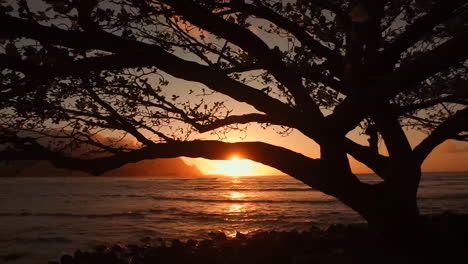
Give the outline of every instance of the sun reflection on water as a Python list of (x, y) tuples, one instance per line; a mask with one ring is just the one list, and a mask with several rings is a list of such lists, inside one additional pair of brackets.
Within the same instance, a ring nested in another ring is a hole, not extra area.
[(241, 183), (240, 177), (238, 176), (233, 176), (232, 179), (231, 183), (233, 184), (237, 184)]
[(258, 231), (258, 229), (250, 228), (252, 229), (246, 228), (239, 231), (240, 230), (233, 230), (225, 231), (226, 236), (232, 238), (237, 237), (239, 232), (239, 236), (239, 237), (247, 235), (250, 233)]
[(245, 197), (245, 195), (239, 192), (231, 192), (230, 195), (231, 198), (234, 199), (239, 199)]
[(232, 213), (239, 213), (244, 212), (244, 205), (238, 204), (233, 204), (231, 205), (230, 205), (227, 211), (227, 212)]

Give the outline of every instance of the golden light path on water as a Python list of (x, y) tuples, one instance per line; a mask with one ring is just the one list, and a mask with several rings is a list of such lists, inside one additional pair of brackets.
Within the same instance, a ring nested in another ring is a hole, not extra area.
[[(225, 196), (230, 199), (231, 199), (233, 203), (228, 205), (227, 206), (224, 211), (227, 217), (234, 215), (237, 216), (241, 216), (247, 213), (246, 203), (236, 203), (236, 200), (241, 200), (246, 197), (246, 194), (240, 191), (228, 191)], [(251, 232), (255, 231), (255, 229), (241, 229), (243, 230), (229, 231), (225, 232), (226, 236), (231, 237), (235, 237), (238, 231), (243, 234), (247, 234)], [(231, 184), (230, 188), (236, 189), (242, 182), (242, 177), (236, 176), (232, 176)], [(235, 159), (236, 162), (239, 159)], [(247, 205), (250, 207), (253, 205)]]
[(239, 192), (231, 192), (230, 197), (234, 199), (237, 199), (245, 197), (245, 195)]

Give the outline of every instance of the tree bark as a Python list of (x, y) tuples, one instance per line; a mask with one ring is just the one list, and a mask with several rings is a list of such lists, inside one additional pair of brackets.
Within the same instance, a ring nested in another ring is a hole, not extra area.
[[(394, 249), (406, 256), (418, 254), (427, 249), (428, 244), (423, 242), (421, 237), (425, 237), (425, 233), (419, 211), (417, 200), (417, 189), (421, 173), (419, 169), (404, 168), (396, 169), (389, 174), (391, 179), (396, 179), (405, 178), (413, 184), (403, 184), (397, 181), (388, 180), (378, 184), (372, 185), (364, 183), (355, 184), (355, 186), (347, 186), (347, 191), (345, 195), (338, 195), (338, 199), (357, 212), (367, 221), (370, 231), (375, 234), (384, 247)], [(395, 173), (399, 173), (399, 175), (391, 175)]]

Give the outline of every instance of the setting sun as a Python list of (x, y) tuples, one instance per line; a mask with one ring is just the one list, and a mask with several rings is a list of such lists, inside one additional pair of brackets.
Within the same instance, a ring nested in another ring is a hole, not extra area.
[(230, 160), (218, 161), (217, 164), (217, 171), (221, 174), (229, 176), (246, 176), (253, 175), (254, 173), (254, 164), (255, 163), (250, 160), (245, 159), (241, 159), (237, 156), (233, 156)]

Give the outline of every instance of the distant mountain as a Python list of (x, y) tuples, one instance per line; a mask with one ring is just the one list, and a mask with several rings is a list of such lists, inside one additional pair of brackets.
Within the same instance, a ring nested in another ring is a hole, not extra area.
[[(205, 175), (194, 165), (189, 166), (180, 158), (172, 158), (168, 159), (162, 159), (146, 160), (135, 163), (131, 163), (102, 175), (108, 177), (200, 177)], [(0, 176), (29, 177), (88, 177), (92, 175), (82, 172), (55, 168), (53, 165), (46, 161), (19, 161), (0, 166)]]
[(200, 171), (195, 165), (190, 166), (185, 163), (181, 158), (171, 158), (169, 159), (162, 159), (146, 160), (135, 163), (126, 164), (126, 165), (118, 169), (106, 173), (102, 176), (124, 177), (128, 176), (143, 177), (196, 177), (205, 176)]

